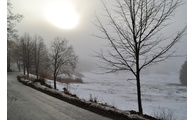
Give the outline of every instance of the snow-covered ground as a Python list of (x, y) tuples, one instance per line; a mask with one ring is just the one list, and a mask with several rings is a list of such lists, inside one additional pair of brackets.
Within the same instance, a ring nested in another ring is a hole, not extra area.
[[(90, 72), (83, 72), (84, 77), (82, 78), (84, 82), (83, 84), (69, 84), (68, 87), (69, 91), (73, 94), (75, 94), (80, 98), (87, 100), (89, 100), (91, 97), (101, 103), (105, 103), (109, 105), (112, 105), (119, 109), (124, 110), (133, 110), (138, 111), (137, 101), (136, 82), (135, 80), (128, 80), (132, 75), (127, 73), (111, 74), (101, 74), (101, 75)], [(153, 116), (154, 113), (163, 112), (158, 110), (164, 110), (171, 111), (177, 120), (187, 120), (187, 88), (180, 85), (179, 78), (179, 74), (173, 73), (168, 74), (152, 74), (142, 75), (141, 78), (142, 101), (143, 109), (144, 113)], [(63, 88), (67, 86), (66, 84), (57, 82), (57, 88), (61, 91), (63, 91)], [(53, 81), (47, 80), (47, 82), (53, 86)]]

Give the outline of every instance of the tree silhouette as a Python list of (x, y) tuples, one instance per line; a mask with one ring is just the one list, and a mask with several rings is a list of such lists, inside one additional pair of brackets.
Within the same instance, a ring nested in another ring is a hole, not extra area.
[(105, 36), (100, 36), (94, 35), (100, 38), (108, 40), (111, 50), (108, 50), (105, 52), (102, 50), (96, 53), (96, 57), (100, 58), (106, 65), (100, 67), (106, 70), (107, 73), (121, 71), (127, 71), (132, 72), (135, 78), (131, 78), (136, 80), (137, 85), (137, 89), (138, 107), (140, 113), (143, 113), (141, 97), (141, 91), (140, 76), (142, 69), (165, 60), (173, 55), (174, 51), (170, 51), (173, 46), (177, 43), (186, 31), (186, 27), (181, 30), (175, 35), (169, 36), (165, 36), (162, 34), (162, 30), (169, 25), (168, 22), (172, 16), (177, 7), (181, 5), (181, 0), (116, 0), (118, 5), (115, 5), (115, 9), (111, 11), (102, 1), (105, 11), (106, 15), (103, 15), (108, 19), (108, 23), (103, 23), (101, 19), (96, 15), (96, 23), (94, 23), (99, 29), (103, 34)]
[(13, 41), (11, 41), (18, 38), (16, 37), (18, 37), (16, 33), (18, 31), (15, 29), (14, 28), (16, 24), (16, 23), (20, 22), (23, 17), (22, 15), (18, 14), (13, 14), (11, 10), (12, 9), (12, 5), (10, 1), (11, 0), (8, 0), (7, 3), (7, 71), (10, 71), (11, 70), (10, 66), (11, 60), (11, 55), (12, 51), (11, 51), (13, 46), (11, 45), (13, 45)]
[(66, 39), (58, 37), (56, 37), (52, 43), (51, 46), (50, 56), (51, 64), (51, 69), (53, 73), (54, 81), (54, 87), (56, 90), (56, 80), (58, 75), (63, 73), (66, 74), (70, 75), (72, 73), (76, 66), (77, 61), (77, 57), (74, 53), (73, 48), (74, 47), (70, 46), (67, 45), (68, 41)]
[[(41, 72), (45, 71), (43, 69), (45, 65), (46, 67), (46, 64), (48, 64), (48, 54), (46, 46), (44, 43), (44, 42), (43, 38), (39, 35), (35, 35), (33, 38), (32, 44), (33, 44), (32, 52), (33, 56), (32, 54), (33, 58), (32, 57), (33, 61), (33, 65), (36, 76), (36, 79), (40, 78), (39, 77), (40, 72)], [(47, 58), (47, 61), (44, 60), (46, 60)]]

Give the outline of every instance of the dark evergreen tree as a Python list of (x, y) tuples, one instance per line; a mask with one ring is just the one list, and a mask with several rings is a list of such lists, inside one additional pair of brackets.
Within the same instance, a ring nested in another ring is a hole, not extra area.
[(180, 76), (179, 77), (181, 84), (187, 86), (187, 61), (185, 61), (180, 70)]

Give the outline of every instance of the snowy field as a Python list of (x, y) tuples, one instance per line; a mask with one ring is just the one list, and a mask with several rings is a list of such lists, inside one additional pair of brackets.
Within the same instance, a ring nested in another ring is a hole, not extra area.
[[(85, 76), (82, 78), (84, 82), (83, 84), (69, 84), (68, 89), (72, 94), (76, 94), (78, 97), (83, 99), (88, 100), (92, 97), (93, 99), (97, 99), (98, 103), (104, 103), (115, 107), (122, 110), (133, 110), (138, 111), (137, 101), (136, 82), (135, 80), (126, 80), (131, 76), (127, 73), (111, 74), (101, 74), (101, 75), (90, 72), (81, 73)], [(177, 120), (187, 120), (187, 88), (180, 85), (178, 74), (172, 73), (167, 74), (153, 74), (141, 75), (142, 103), (144, 114), (153, 115), (162, 112), (162, 110), (170, 111)], [(62, 89), (68, 85), (61, 83), (57, 82), (57, 87), (60, 91), (64, 91)], [(53, 86), (53, 81), (47, 80), (47, 84), (48, 83)]]

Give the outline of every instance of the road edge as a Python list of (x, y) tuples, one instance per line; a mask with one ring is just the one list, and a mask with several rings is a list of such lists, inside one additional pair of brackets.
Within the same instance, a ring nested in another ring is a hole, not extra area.
[(103, 116), (108, 117), (115, 120), (151, 120), (159, 120), (155, 118), (144, 114), (143, 115), (138, 113), (139, 112), (133, 111), (125, 111), (114, 108), (107, 106), (101, 105), (103, 104), (96, 103), (89, 101), (84, 100), (77, 97), (71, 96), (68, 95), (63, 92), (53, 89), (46, 87), (37, 83), (34, 83), (31, 81), (24, 79), (24, 76), (17, 75), (17, 80), (25, 85), (35, 89), (46, 94), (59, 99), (61, 100), (69, 103), (82, 108), (98, 114)]

